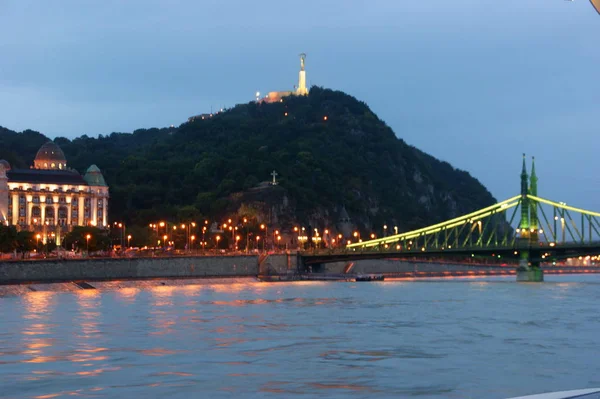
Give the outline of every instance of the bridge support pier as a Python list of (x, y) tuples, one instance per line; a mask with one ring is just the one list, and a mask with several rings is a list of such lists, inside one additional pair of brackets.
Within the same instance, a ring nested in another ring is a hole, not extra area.
[(530, 263), (522, 259), (516, 271), (516, 278), (517, 282), (543, 282), (544, 278), (543, 271), (539, 265), (539, 263)]

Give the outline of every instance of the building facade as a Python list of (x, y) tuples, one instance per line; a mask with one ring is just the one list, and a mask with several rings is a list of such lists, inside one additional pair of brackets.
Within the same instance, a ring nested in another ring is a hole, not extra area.
[(48, 142), (40, 148), (30, 169), (12, 169), (8, 161), (0, 160), (0, 223), (17, 226), (18, 230), (34, 231), (43, 243), (53, 242), (60, 246), (66, 233), (72, 230), (73, 226), (87, 226), (108, 227), (108, 211), (109, 189), (99, 168), (94, 165), (90, 166), (84, 175), (67, 167), (67, 162), (63, 152), (55, 142)]

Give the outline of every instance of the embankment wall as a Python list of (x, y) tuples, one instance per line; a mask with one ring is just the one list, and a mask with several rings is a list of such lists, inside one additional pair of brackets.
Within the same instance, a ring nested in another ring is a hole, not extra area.
[(104, 258), (100, 259), (52, 260), (20, 261), (0, 262), (0, 284), (5, 284), (27, 282), (44, 282), (82, 280), (107, 280), (130, 279), (201, 277), (227, 277), (254, 276), (258, 275), (258, 256), (203, 256), (201, 257), (143, 258)]

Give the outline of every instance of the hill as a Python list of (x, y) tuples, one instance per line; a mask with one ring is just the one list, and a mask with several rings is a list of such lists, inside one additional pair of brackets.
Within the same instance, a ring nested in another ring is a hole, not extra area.
[[(495, 203), (491, 194), (472, 176), (405, 143), (362, 102), (342, 92), (313, 87), (307, 97), (286, 97), (282, 102), (241, 104), (210, 117), (185, 123), (176, 128), (139, 130), (132, 134), (118, 133), (92, 138), (84, 136), (71, 140), (62, 137), (55, 140), (66, 154), (70, 167), (83, 170), (93, 162), (100, 167), (111, 190), (110, 217), (142, 226), (159, 219), (184, 220), (203, 217), (214, 219), (226, 218), (234, 213), (254, 212), (261, 220), (276, 221), (285, 228), (297, 223), (316, 226), (335, 226), (346, 210), (353, 223), (365, 231), (385, 224), (398, 226), (401, 230), (424, 226)], [(0, 157), (18, 166), (29, 166), (38, 149), (48, 138), (31, 130), (19, 133), (0, 128)], [(279, 185), (275, 187), (265, 184), (273, 170), (277, 171)]]

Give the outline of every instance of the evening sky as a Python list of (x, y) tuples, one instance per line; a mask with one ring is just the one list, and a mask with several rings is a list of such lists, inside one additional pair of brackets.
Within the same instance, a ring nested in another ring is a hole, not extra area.
[(600, 147), (600, 17), (587, 1), (541, 0), (314, 0), (296, 1), (266, 0), (170, 1), (146, 0), (58, 1), (0, 0), (0, 125), (18, 131), (33, 129), (53, 137), (106, 134), (182, 124), (189, 116), (252, 100), (255, 91), (290, 90), (297, 81), (298, 53), (307, 52), (307, 84), (342, 90), (364, 101), (405, 141), (476, 176), (499, 200), (518, 193), (521, 154), (536, 155), (540, 196), (600, 211), (600, 175), (597, 171), (597, 152)]

